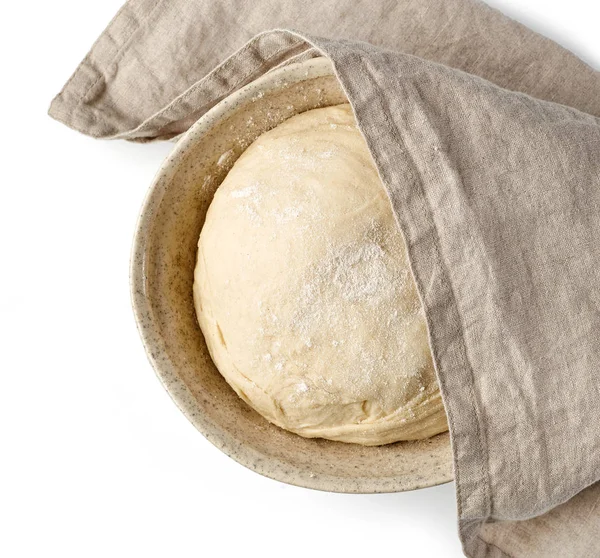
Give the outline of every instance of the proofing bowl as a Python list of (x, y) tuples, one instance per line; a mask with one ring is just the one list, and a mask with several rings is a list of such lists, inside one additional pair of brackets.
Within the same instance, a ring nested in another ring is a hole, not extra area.
[(223, 379), (212, 362), (195, 315), (192, 290), (198, 238), (213, 194), (237, 158), (255, 138), (293, 115), (310, 109), (347, 102), (328, 59), (316, 58), (275, 69), (224, 99), (195, 123), (180, 139), (161, 167), (146, 197), (137, 226), (131, 264), (131, 283), (133, 307), (140, 334), (152, 365), (165, 388), (180, 409), (205, 437), (233, 459), (262, 475), (294, 485), (329, 491), (353, 493), (398, 492), (444, 483), (452, 479), (452, 462), (448, 432), (426, 440), (371, 447), (317, 439), (306, 439), (271, 424), (242, 401)]

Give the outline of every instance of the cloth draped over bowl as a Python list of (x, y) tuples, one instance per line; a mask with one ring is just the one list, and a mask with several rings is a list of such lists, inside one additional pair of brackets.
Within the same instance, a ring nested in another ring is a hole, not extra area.
[(228, 94), (275, 67), (315, 56), (329, 57), (368, 144), (402, 230), (426, 315), (433, 355), (449, 420), (454, 460), (460, 536), (468, 557), (579, 557), (600, 555), (600, 138), (600, 74), (570, 52), (476, 0), (409, 0), (384, 2), (332, 0), (310, 3), (300, 0), (191, 2), (187, 0), (128, 0), (49, 108), (52, 117), (89, 136), (144, 141), (175, 138)]

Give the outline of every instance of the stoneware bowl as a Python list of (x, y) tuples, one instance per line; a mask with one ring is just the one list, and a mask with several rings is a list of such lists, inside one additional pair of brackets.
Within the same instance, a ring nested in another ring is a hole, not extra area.
[(179, 408), (206, 438), (236, 461), (261, 474), (286, 483), (328, 491), (354, 493), (397, 492), (441, 484), (452, 479), (451, 449), (447, 432), (423, 441), (398, 443), (377, 447), (365, 447), (320, 439), (306, 439), (270, 424), (242, 401), (219, 374), (211, 360), (195, 315), (192, 296), (192, 288), (198, 238), (213, 194), (237, 158), (257, 136), (293, 115), (314, 108), (346, 102), (346, 98), (327, 59), (316, 58), (275, 69), (225, 99), (194, 124), (180, 139), (161, 167), (143, 205), (134, 241), (131, 269), (131, 284), (134, 313), (145, 348), (160, 380)]

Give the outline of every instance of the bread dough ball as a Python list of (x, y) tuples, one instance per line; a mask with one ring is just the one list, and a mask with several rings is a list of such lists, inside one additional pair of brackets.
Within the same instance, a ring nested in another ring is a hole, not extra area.
[(388, 198), (348, 103), (298, 114), (258, 138), (235, 163), (213, 198), (200, 236), (193, 294), (199, 323), (216, 367), (240, 397), (272, 423), (303, 436), (372, 445), (425, 438), (447, 430), (446, 418), (432, 362), (424, 316), (409, 265), (404, 244)]

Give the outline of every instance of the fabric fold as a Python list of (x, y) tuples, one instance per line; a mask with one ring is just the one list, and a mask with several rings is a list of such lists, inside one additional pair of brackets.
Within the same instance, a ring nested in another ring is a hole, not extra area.
[[(330, 58), (378, 169), (403, 234), (426, 315), (434, 360), (449, 420), (454, 457), (460, 534), (466, 554), (473, 557), (597, 556), (600, 552), (600, 405), (599, 365), (600, 299), (597, 294), (600, 267), (600, 75), (564, 49), (480, 3), (468, 1), (367, 3), (323, 2), (329, 14), (302, 9), (303, 2), (280, 1), (272, 15), (236, 2), (192, 3), (131, 0), (118, 15), (51, 106), (50, 115), (91, 136), (144, 141), (176, 137), (226, 95), (277, 66), (320, 54)], [(332, 11), (339, 14), (337, 32), (326, 29)], [(295, 30), (265, 28), (283, 24), (295, 17)], [(242, 46), (239, 42), (255, 29), (260, 33)], [(234, 45), (239, 49), (227, 58), (222, 55)]]
[[(227, 58), (252, 64), (252, 51), (238, 52), (254, 36), (274, 28), (292, 28), (315, 36), (363, 41), (388, 50), (411, 54), (480, 76), (502, 87), (527, 93), (535, 97), (568, 105), (591, 114), (600, 115), (600, 80), (598, 73), (567, 50), (477, 0), (393, 0), (382, 2), (367, 0), (325, 0), (308, 6), (303, 0), (272, 0), (268, 3), (227, 0), (200, 2), (185, 0), (129, 0), (111, 22), (51, 105), (49, 115), (76, 130), (98, 138), (118, 138), (143, 141), (173, 137), (185, 131), (190, 123), (190, 113), (206, 111), (219, 100), (198, 100), (193, 108), (183, 102), (164, 112), (165, 108), (204, 79), (207, 92), (213, 86), (221, 93), (234, 84), (240, 69), (229, 65)], [(280, 45), (274, 44), (263, 52), (273, 56)], [(217, 82), (208, 79), (216, 72)]]

